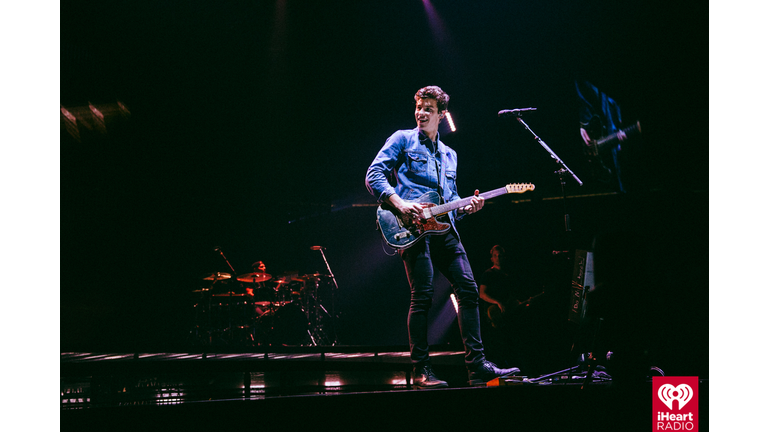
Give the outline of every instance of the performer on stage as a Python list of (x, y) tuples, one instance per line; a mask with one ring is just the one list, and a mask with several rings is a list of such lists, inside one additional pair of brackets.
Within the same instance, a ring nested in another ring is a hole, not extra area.
[[(626, 192), (626, 185), (622, 175), (621, 165), (622, 151), (621, 142), (627, 139), (627, 135), (621, 130), (622, 124), (621, 108), (618, 103), (589, 82), (576, 80), (576, 89), (579, 102), (580, 133), (585, 146), (585, 152), (589, 161), (593, 179), (608, 186), (618, 192)], [(617, 133), (618, 143), (600, 151), (599, 154), (591, 147), (595, 145), (595, 140), (613, 133)]]
[(530, 334), (532, 327), (536, 325), (527, 307), (542, 295), (543, 291), (537, 289), (536, 284), (523, 275), (519, 270), (514, 270), (509, 267), (505, 249), (500, 245), (494, 245), (490, 252), (490, 259), (493, 265), (481, 274), (479, 289), (481, 317), (484, 316), (482, 331), (488, 356), (502, 366), (512, 362), (520, 364), (529, 369), (524, 363), (531, 363), (525, 354), (531, 350), (531, 341), (525, 336)]
[(482, 274), (480, 280), (479, 295), (482, 300), (487, 303), (485, 308), (487, 311), (487, 306), (496, 305), (500, 313), (506, 313), (507, 307), (521, 305), (521, 298), (525, 298), (519, 292), (521, 287), (514, 283), (512, 276), (505, 269), (506, 252), (503, 247), (499, 245), (494, 245), (491, 250), (491, 261), (493, 265)]
[[(265, 281), (248, 284), (245, 289), (248, 296), (252, 297), (252, 300), (261, 303), (273, 301), (275, 296), (274, 291), (273, 284)], [(257, 261), (252, 264), (253, 274), (266, 274), (266, 264), (262, 261)], [(254, 307), (255, 316), (258, 317), (264, 314), (268, 310), (268, 306), (261, 304), (256, 304)]]
[[(481, 336), (477, 286), (465, 251), (455, 227), (455, 220), (483, 209), (484, 201), (483, 197), (474, 197), (469, 205), (449, 213), (451, 228), (447, 233), (439, 235), (427, 235), (410, 247), (399, 251), (404, 264), (411, 291), (411, 299), (408, 317), (408, 327), (411, 359), (414, 366), (414, 382), (417, 388), (447, 387), (447, 383), (436, 376), (430, 362), (427, 335), (427, 319), (434, 292), (433, 283), (436, 269), (445, 275), (451, 284), (459, 304), (459, 325), (465, 349), (465, 363), (469, 373), (469, 382), (473, 385), (482, 384), (495, 378), (519, 372), (519, 368), (501, 369), (486, 360)], [(456, 186), (457, 153), (440, 141), (438, 126), (446, 111), (449, 96), (436, 85), (418, 89), (414, 97), (416, 103), (415, 116), (417, 128), (397, 131), (388, 138), (368, 169), (366, 177), (367, 188), (380, 202), (389, 204), (402, 214), (423, 218), (422, 205), (411, 201), (429, 191), (436, 191), (447, 203), (460, 199)]]

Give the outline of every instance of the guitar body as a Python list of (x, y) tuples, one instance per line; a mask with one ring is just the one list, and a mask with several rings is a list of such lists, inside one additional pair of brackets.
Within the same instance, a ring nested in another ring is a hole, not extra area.
[[(420, 220), (399, 214), (396, 210), (387, 204), (382, 204), (377, 210), (377, 221), (383, 237), (387, 244), (396, 249), (404, 249), (410, 246), (423, 237), (429, 234), (443, 234), (448, 232), (451, 227), (449, 219), (447, 215)], [(439, 204), (441, 200), (437, 192), (431, 191), (424, 194), (417, 199), (409, 202), (418, 203), (427, 208), (431, 208)]]
[[(543, 292), (520, 303), (516, 301), (509, 302), (504, 302), (506, 311), (502, 312), (500, 307), (496, 304), (490, 304), (487, 310), (487, 316), (489, 320), (494, 328), (502, 328), (513, 319), (520, 314), (533, 303), (534, 303), (536, 298), (541, 296), (545, 293)], [(516, 304), (511, 304), (509, 303), (518, 303)]]
[[(434, 191), (430, 191), (415, 199), (407, 202), (422, 204), (424, 219), (417, 219), (401, 214), (391, 206), (385, 203), (380, 205), (377, 210), (377, 222), (383, 238), (388, 245), (396, 249), (406, 249), (423, 237), (430, 234), (446, 234), (451, 228), (450, 219), (448, 214), (452, 211), (470, 204), (472, 197), (464, 198), (447, 203), (443, 203), (439, 194)], [(479, 196), (485, 199), (489, 199), (509, 193), (522, 193), (535, 190), (534, 184), (509, 184), (503, 187), (480, 194), (476, 191), (475, 196)]]
[(503, 321), (504, 313), (501, 312), (501, 308), (495, 304), (490, 304), (487, 310), (487, 316), (491, 324), (495, 328), (503, 328)]

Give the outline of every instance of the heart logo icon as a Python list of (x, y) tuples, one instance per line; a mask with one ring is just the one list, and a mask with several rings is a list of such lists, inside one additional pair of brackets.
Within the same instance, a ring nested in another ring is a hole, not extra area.
[(679, 409), (682, 409), (693, 397), (693, 390), (688, 384), (681, 384), (676, 387), (670, 384), (663, 384), (658, 391), (658, 398), (671, 410), (673, 406), (673, 401), (678, 399), (679, 405)]

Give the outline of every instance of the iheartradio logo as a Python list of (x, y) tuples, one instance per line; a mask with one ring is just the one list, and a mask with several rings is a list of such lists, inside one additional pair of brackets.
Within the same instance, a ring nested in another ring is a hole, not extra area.
[(698, 431), (698, 377), (653, 377), (653, 431)]
[(688, 384), (682, 384), (676, 387), (670, 384), (663, 384), (659, 389), (657, 393), (660, 400), (671, 410), (673, 409), (673, 401), (677, 400), (679, 402), (678, 409), (682, 409), (693, 397), (693, 390)]

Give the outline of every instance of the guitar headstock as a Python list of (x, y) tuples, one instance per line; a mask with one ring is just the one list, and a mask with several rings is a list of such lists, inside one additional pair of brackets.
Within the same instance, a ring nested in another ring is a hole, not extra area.
[(508, 193), (523, 193), (527, 191), (533, 191), (536, 187), (531, 183), (516, 183), (514, 184), (508, 184), (505, 186)]

